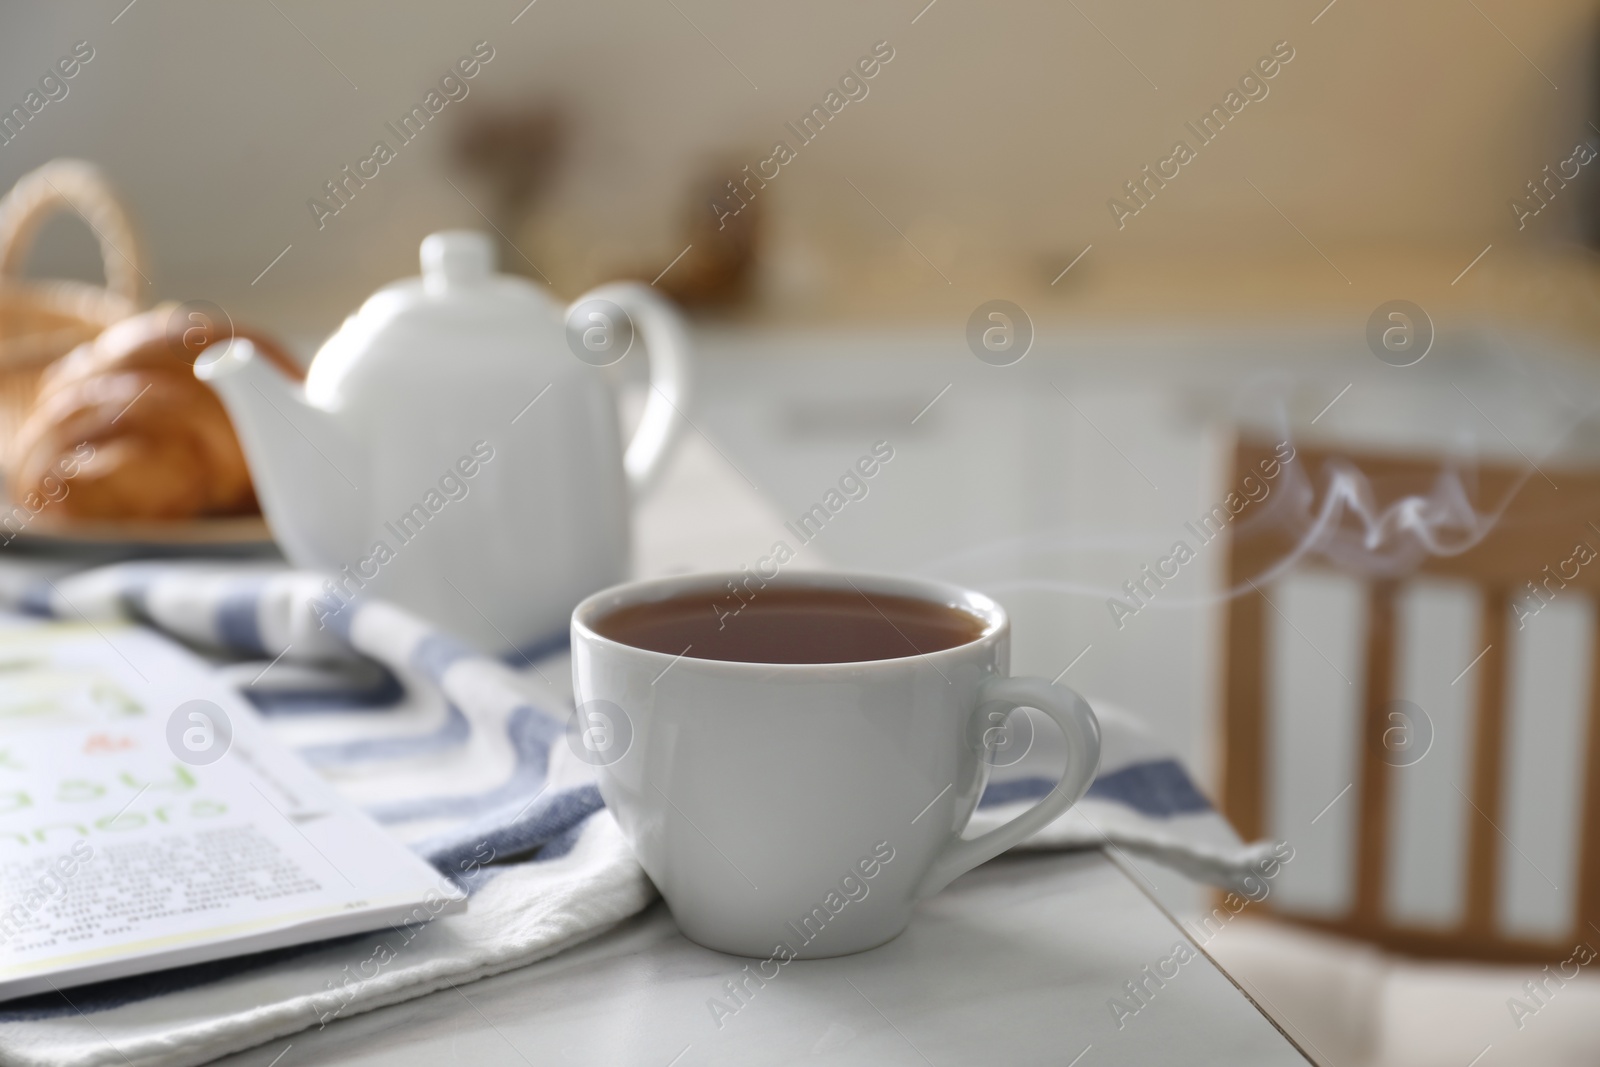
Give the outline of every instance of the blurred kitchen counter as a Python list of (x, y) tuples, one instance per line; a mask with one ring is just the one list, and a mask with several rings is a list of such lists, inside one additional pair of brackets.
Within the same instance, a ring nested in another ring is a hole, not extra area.
[(1600, 344), (1600, 253), (1570, 244), (1535, 253), (1508, 248), (1429, 250), (1325, 247), (1326, 257), (1308, 247), (1300, 255), (1226, 256), (1180, 250), (1157, 257), (1123, 254), (1100, 243), (1021, 268), (1013, 264), (973, 262), (936, 268), (905, 244), (891, 256), (864, 257), (853, 270), (813, 282), (803, 298), (775, 298), (738, 316), (739, 321), (786, 326), (805, 324), (962, 324), (965, 314), (987, 299), (1007, 299), (1022, 306), (1038, 324), (1073, 323), (1098, 330), (1152, 326), (1208, 328), (1295, 322), (1307, 318), (1355, 322), (1359, 328), (1377, 305), (1400, 298), (1418, 303), (1437, 319), (1493, 319)]
[[(705, 329), (897, 329), (964, 332), (967, 318), (982, 302), (1001, 298), (1022, 306), (1038, 328), (1221, 330), (1319, 321), (1361, 332), (1376, 306), (1400, 298), (1422, 305), (1441, 330), (1462, 322), (1493, 322), (1593, 348), (1600, 347), (1600, 254), (1572, 244), (1532, 252), (1509, 246), (1446, 249), (1322, 247), (1327, 258), (1310, 248), (1259, 256), (1178, 250), (1158, 255), (1125, 252), (1105, 244), (1072, 247), (1025, 264), (952, 248), (924, 256), (905, 241), (830, 260), (780, 246), (769, 248), (756, 289), (759, 295), (746, 304), (696, 317)], [(317, 279), (313, 262), (296, 275), (302, 282), (279, 289), (175, 295), (215, 299), (240, 321), (267, 327), (291, 338), (306, 356), (369, 294), (338, 278)]]

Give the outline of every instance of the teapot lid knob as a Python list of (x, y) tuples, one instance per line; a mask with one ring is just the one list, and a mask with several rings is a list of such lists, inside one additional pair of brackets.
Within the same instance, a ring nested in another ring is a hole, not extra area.
[(432, 293), (449, 287), (478, 282), (487, 278), (494, 272), (496, 256), (492, 239), (484, 233), (468, 230), (448, 230), (430, 234), (421, 243), (421, 264), (425, 286)]

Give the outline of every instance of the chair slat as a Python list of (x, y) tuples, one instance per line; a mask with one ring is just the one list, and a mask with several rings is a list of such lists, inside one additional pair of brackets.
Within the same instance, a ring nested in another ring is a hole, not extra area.
[(1355, 878), (1353, 917), (1364, 923), (1382, 922), (1389, 834), (1390, 765), (1384, 760), (1386, 733), (1392, 725), (1388, 720), (1388, 706), (1394, 695), (1394, 665), (1397, 660), (1397, 628), (1395, 624), (1396, 582), (1380, 581), (1368, 586), (1365, 683), (1361, 732)]
[(1265, 666), (1268, 656), (1264, 595), (1254, 591), (1233, 597), (1227, 608), (1227, 653), (1224, 665), (1223, 694), (1224, 713), (1221, 752), (1221, 809), (1245, 840), (1258, 840), (1268, 832), (1265, 808), (1267, 709), (1265, 695)]
[[(1583, 767), (1583, 808), (1580, 815), (1578, 916), (1580, 932), (1600, 930), (1600, 671), (1595, 670), (1600, 661), (1600, 622), (1593, 629), (1595, 646), (1591, 656), (1589, 679), (1589, 708), (1586, 751)], [(1596, 618), (1600, 620), (1600, 603), (1595, 603)]]
[(1497, 824), (1502, 810), (1506, 724), (1508, 594), (1504, 589), (1492, 588), (1483, 592), (1480, 635), (1487, 650), (1476, 668), (1477, 686), (1470, 789), (1466, 792), (1473, 810), (1468, 814), (1469, 832), (1464, 932), (1481, 937), (1494, 937), (1501, 839)]

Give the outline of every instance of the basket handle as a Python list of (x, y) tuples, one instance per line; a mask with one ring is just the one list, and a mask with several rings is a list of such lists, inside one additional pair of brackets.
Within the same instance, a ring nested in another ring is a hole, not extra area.
[(76, 212), (92, 230), (99, 241), (107, 289), (138, 307), (140, 288), (146, 281), (142, 251), (126, 212), (100, 170), (85, 161), (58, 158), (23, 176), (0, 201), (0, 277), (19, 276), (39, 226), (54, 214), (67, 210)]

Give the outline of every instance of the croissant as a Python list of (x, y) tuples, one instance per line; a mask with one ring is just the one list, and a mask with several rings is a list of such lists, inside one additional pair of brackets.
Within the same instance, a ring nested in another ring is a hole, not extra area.
[[(259, 510), (246, 463), (224, 408), (210, 388), (195, 378), (192, 365), (206, 346), (226, 335), (210, 322), (184, 330), (171, 304), (119, 322), (52, 364), (42, 376), (34, 403), (10, 449), (7, 476), (11, 499), (48, 498), (52, 512), (75, 519), (176, 521), (199, 517), (255, 514)], [(298, 365), (272, 341), (252, 331), (233, 330), (256, 344), (259, 352), (297, 380), (303, 375)]]

